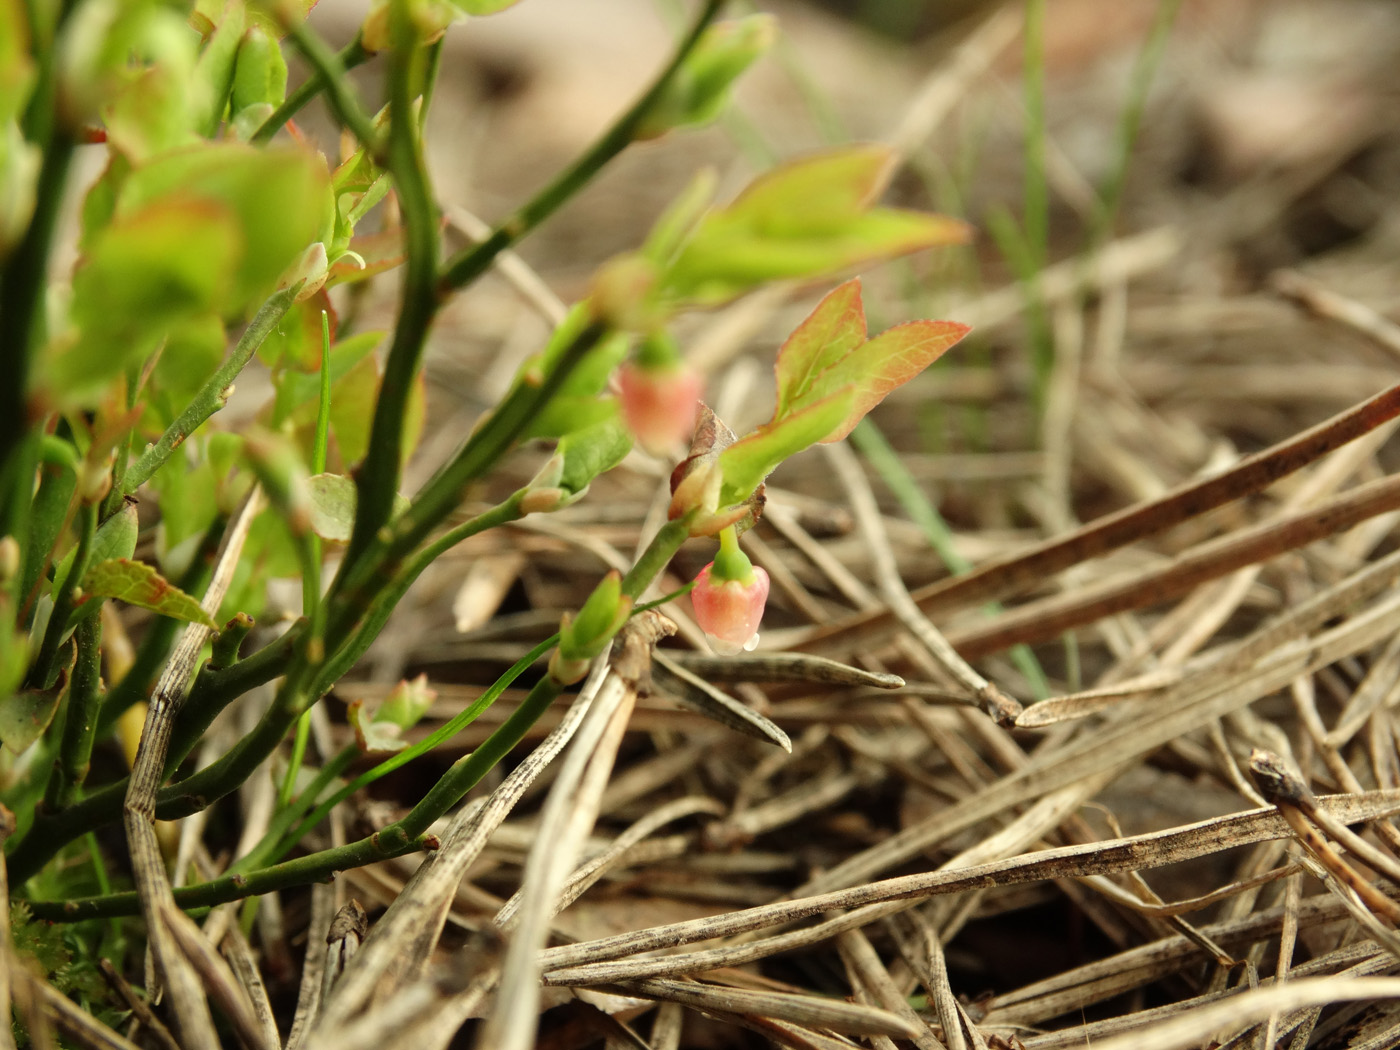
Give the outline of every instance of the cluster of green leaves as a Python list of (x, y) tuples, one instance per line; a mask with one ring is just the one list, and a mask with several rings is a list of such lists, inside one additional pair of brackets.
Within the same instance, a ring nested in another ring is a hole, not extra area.
[[(760, 177), (730, 205), (714, 206), (712, 176), (699, 179), (658, 222), (642, 248), (613, 261), (459, 450), (409, 502), (397, 490), (423, 421), (421, 362), (427, 331), (443, 300), (481, 275), (498, 253), (548, 216), (630, 143), (714, 119), (735, 79), (774, 37), (769, 17), (715, 24), (720, 0), (708, 0), (655, 84), (585, 153), (482, 243), (445, 259), (420, 141), (443, 32), (455, 19), (509, 5), (496, 0), (376, 0), (354, 44), (337, 56), (305, 25), (303, 4), (200, 0), (187, 10), (154, 0), (0, 0), (0, 65), (18, 103), (0, 110), (0, 305), (16, 322), (13, 401), (0, 410), (0, 799), (20, 816), (20, 831), (6, 846), (12, 872), (37, 914), (86, 917), (134, 912), (129, 892), (47, 902), (41, 873), (65, 843), (118, 818), (125, 780), (88, 783), (93, 747), (149, 695), (182, 623), (222, 628), (204, 654), (170, 741), (156, 815), (177, 818), (228, 795), (289, 739), (296, 740), (282, 805), (266, 837), (225, 876), (178, 892), (190, 907), (270, 890), (422, 847), (428, 827), (503, 757), (611, 639), (680, 544), (747, 500), (780, 460), (811, 443), (842, 438), (867, 410), (959, 338), (962, 326), (919, 321), (868, 339), (857, 284), (838, 287), (781, 350), (773, 421), (691, 469), (695, 494), (625, 575), (606, 577), (576, 616), (429, 741), (404, 749), (399, 734), (427, 708), (428, 691), (414, 686), (379, 710), (353, 713), (363, 751), (393, 754), (348, 785), (340, 778), (361, 749), (327, 757), (315, 776), (298, 776), (306, 713), (365, 652), (413, 581), (435, 558), (470, 535), (576, 501), (633, 446), (609, 383), (629, 354), (675, 352), (671, 327), (682, 311), (724, 303), (768, 281), (821, 279), (863, 264), (962, 238), (961, 225), (939, 217), (874, 206), (893, 162), (885, 149), (861, 146), (798, 159)], [(556, 643), (557, 653), (517, 710), (481, 748), (459, 761), (402, 820), (359, 843), (283, 861), (335, 802), (461, 729)], [(84, 199), (72, 280), (51, 289), (43, 283), (72, 151), (88, 140), (104, 140), (108, 164)], [(554, 454), (531, 482), (474, 519), (448, 526), (465, 492), (526, 439), (554, 441)], [(273, 702), (249, 735), (202, 771), (181, 768), (220, 709), (254, 686), (280, 678)], [(254, 522), (222, 609), (212, 618), (198, 600), (229, 516), (255, 485), (270, 507)], [(401, 304), (391, 334), (355, 330), (350, 310), (338, 317), (331, 290), (391, 269), (400, 272)], [(240, 655), (272, 577), (301, 576), (306, 616), (278, 639)], [(254, 428), (218, 430), (217, 418), (236, 376), (257, 356), (273, 388)], [(349, 135), (335, 164), (285, 127), (298, 108), (320, 92)], [(113, 599), (155, 612), (133, 658), (123, 658), (100, 611)], [(382, 53), (386, 108), (366, 113), (345, 70)], [(289, 96), (284, 48), (296, 48), (314, 73)], [(322, 544), (341, 544), (341, 567), (326, 589), (320, 586)], [(137, 558), (142, 522), (154, 520), (152, 554)]]

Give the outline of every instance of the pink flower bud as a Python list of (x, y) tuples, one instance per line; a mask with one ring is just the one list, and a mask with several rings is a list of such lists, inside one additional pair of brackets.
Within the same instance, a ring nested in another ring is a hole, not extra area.
[(642, 448), (654, 455), (663, 455), (679, 444), (689, 440), (695, 428), (701, 390), (701, 377), (683, 365), (678, 364), (649, 369), (629, 361), (618, 372), (618, 383), (622, 413), (627, 425)]
[(691, 599), (696, 619), (716, 652), (728, 654), (754, 650), (758, 642), (757, 630), (763, 614), (770, 587), (769, 576), (763, 568), (754, 566), (749, 581), (712, 579), (713, 562), (701, 571), (691, 592)]

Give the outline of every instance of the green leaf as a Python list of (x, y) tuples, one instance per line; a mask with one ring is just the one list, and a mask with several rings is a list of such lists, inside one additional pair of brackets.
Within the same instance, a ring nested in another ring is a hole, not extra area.
[(730, 206), (715, 216), (715, 225), (739, 227), (770, 236), (789, 237), (831, 232), (842, 229), (852, 218), (871, 205), (888, 178), (894, 163), (894, 152), (884, 145), (866, 144), (825, 151), (788, 162), (755, 179)]
[(773, 45), (777, 31), (777, 20), (770, 14), (757, 14), (745, 18), (717, 23), (707, 29), (675, 74), (666, 83), (636, 133), (638, 139), (654, 138), (676, 127), (707, 124), (717, 118), (727, 103), (733, 82)]
[(395, 268), (403, 263), (405, 258), (403, 231), (396, 227), (392, 229), (351, 237), (348, 248), (355, 255), (343, 254), (330, 265), (326, 287), (360, 282)]
[(328, 240), (333, 229), (334, 210), (324, 160), (303, 149), (258, 149), (240, 143), (220, 142), (165, 154), (131, 171), (122, 187), (116, 208), (117, 219), (137, 214), (156, 201), (195, 202), (215, 206), (234, 217), (243, 247), (231, 274), (228, 312), (240, 312), (269, 294), (282, 272), (313, 242)]
[(827, 398), (758, 428), (719, 453), (718, 463), (723, 479), (719, 503), (723, 506), (736, 504), (748, 498), (769, 473), (787, 458), (823, 440), (848, 417), (855, 398), (855, 390), (838, 391)]
[(50, 724), (59, 705), (62, 693), (61, 687), (50, 690), (28, 690), (11, 693), (0, 700), (0, 742), (16, 754), (22, 753), (40, 737)]
[[(311, 476), (309, 482), (312, 505), (311, 524), (314, 531), (325, 540), (348, 543), (352, 532), (357, 504), (357, 491), (355, 481), (346, 475), (323, 473)], [(394, 498), (394, 515), (401, 513), (410, 506), (408, 499), (400, 494)]]
[(776, 359), (777, 398), (776, 419), (781, 419), (793, 410), (793, 406), (802, 401), (820, 375), (866, 340), (866, 325), (859, 280), (850, 280), (830, 292), (791, 334), (780, 349)]
[(96, 394), (108, 379), (123, 372), (132, 360), (151, 352), (170, 327), (228, 304), (229, 277), (242, 248), (236, 217), (216, 203), (185, 198), (157, 201), (118, 217), (98, 236), (86, 260), (75, 274), (71, 312), (78, 331), (64, 344), (53, 347), (39, 359), (43, 385), (59, 403), (82, 404)]
[[(613, 373), (625, 358), (628, 350), (629, 338), (625, 333), (615, 332), (600, 341), (571, 372), (545, 407), (531, 422), (523, 437), (561, 437), (573, 431), (596, 425), (615, 414), (616, 408), (611, 399), (599, 398)], [(536, 382), (555, 365), (559, 356), (592, 320), (587, 302), (575, 305), (556, 329), (545, 349), (522, 367), (520, 381)]]
[(767, 280), (813, 277), (840, 271), (859, 264), (966, 239), (968, 231), (963, 223), (937, 215), (893, 209), (869, 209), (886, 178), (893, 154), (884, 146), (861, 146), (800, 158), (761, 176), (728, 207), (705, 216), (675, 260), (664, 280), (665, 292), (673, 299), (709, 305), (724, 302)]
[(83, 588), (88, 597), (111, 597), (182, 621), (198, 623), (216, 630), (218, 625), (201, 607), (197, 600), (168, 582), (156, 569), (142, 562), (126, 559), (113, 559), (94, 564), (83, 578)]
[(820, 442), (826, 443), (843, 439), (865, 415), (891, 391), (917, 375), (968, 332), (968, 326), (956, 322), (921, 320), (895, 326), (867, 342), (859, 281), (854, 279), (833, 291), (813, 310), (780, 349), (777, 361), (778, 398), (775, 419), (780, 419), (846, 390), (853, 394), (848, 417)]
[(578, 494), (588, 487), (592, 480), (620, 463), (631, 449), (633, 442), (631, 435), (618, 414), (614, 401), (611, 414), (602, 421), (567, 434), (558, 442), (557, 451), (564, 461), (558, 485), (571, 494)]
[(228, 0), (220, 14), (217, 26), (209, 36), (196, 64), (189, 86), (194, 97), (198, 130), (206, 138), (215, 134), (227, 106), (235, 75), (235, 65), (246, 23), (245, 8), (241, 0)]
[(823, 439), (823, 444), (841, 440), (854, 428), (856, 424), (890, 392), (918, 374), (968, 333), (969, 325), (948, 321), (918, 320), (895, 326), (865, 343), (843, 360), (821, 375), (810, 391), (809, 398), (816, 398), (839, 390), (854, 389), (855, 393), (847, 419), (838, 429)]

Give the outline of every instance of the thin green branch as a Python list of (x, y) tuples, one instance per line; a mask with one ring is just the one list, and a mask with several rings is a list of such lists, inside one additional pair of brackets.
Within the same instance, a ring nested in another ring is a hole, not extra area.
[(376, 535), (359, 565), (344, 567), (332, 586), (331, 597), (336, 600), (336, 612), (328, 629), (328, 637), (336, 639), (347, 637), (355, 622), (372, 606), (381, 587), (397, 575), (398, 567), (460, 503), (465, 489), (495, 465), (539, 414), (578, 364), (605, 336), (609, 330), (599, 322), (586, 327), (561, 352), (554, 368), (540, 380), (518, 380), (492, 414), (477, 428), (457, 455), (426, 484), (412, 505), (392, 525), (385, 536)]
[(138, 460), (127, 469), (115, 487), (124, 495), (132, 493), (154, 475), (173, 453), (193, 432), (226, 404), (233, 382), (266, 338), (279, 323), (294, 303), (296, 287), (278, 290), (264, 302), (235, 345), (218, 369), (206, 382), (181, 414), (166, 430), (155, 444), (148, 447)]
[[(346, 50), (351, 54), (332, 52), (322, 39), (303, 21), (289, 28), (287, 36), (315, 72), (307, 84), (315, 84), (307, 98), (324, 89), (330, 107), (342, 124), (354, 134), (361, 144), (374, 151), (378, 138), (372, 121), (357, 99), (346, 73), (347, 65), (341, 60), (344, 56), (355, 60), (356, 65), (368, 56), (356, 51), (358, 40)], [(270, 139), (280, 125), (269, 128), (272, 120), (292, 102), (290, 97), (256, 133), (255, 142)]]
[[(310, 77), (289, 94), (282, 104), (269, 116), (253, 135), (251, 141), (256, 145), (266, 144), (317, 94), (326, 86), (327, 82), (324, 72), (315, 69)], [(354, 41), (334, 56), (341, 71), (348, 71), (362, 64), (372, 56), (365, 50), (358, 35)]]
[(385, 165), (392, 176), (401, 212), (405, 243), (405, 265), (399, 312), (378, 395), (366, 456), (357, 473), (357, 501), (354, 528), (343, 559), (346, 566), (353, 566), (392, 515), (401, 472), (404, 419), (427, 336), (438, 305), (435, 284), (439, 251), (439, 222), (424, 162), (414, 107), (415, 57), (422, 57), (405, 2), (394, 0), (390, 10), (393, 45), (389, 55), (389, 125)]
[(76, 661), (66, 704), (58, 759), (50, 779), (45, 799), (46, 809), (56, 809), (72, 805), (79, 795), (87, 777), (98, 721), (99, 694), (101, 663), (101, 626), (99, 617), (91, 616), (78, 623), (74, 633), (77, 645)]
[(98, 508), (96, 503), (83, 503), (80, 510), (79, 538), (70, 564), (61, 581), (57, 581), (54, 603), (38, 652), (29, 670), (28, 683), (32, 689), (47, 689), (52, 687), (57, 676), (57, 662), (59, 651), (68, 635), (68, 622), (75, 609), (77, 587), (87, 569), (97, 525)]
[(723, 5), (723, 0), (707, 0), (671, 60), (648, 89), (604, 134), (593, 146), (533, 199), (507, 219), (484, 240), (453, 257), (446, 265), (440, 282), (444, 294), (471, 283), (489, 267), (497, 255), (525, 235), (581, 189), (609, 162), (632, 142), (635, 131), (667, 87)]

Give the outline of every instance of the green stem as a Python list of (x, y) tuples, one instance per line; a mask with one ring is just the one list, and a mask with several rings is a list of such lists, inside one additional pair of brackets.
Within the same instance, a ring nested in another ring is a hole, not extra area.
[(100, 651), (101, 635), (100, 617), (92, 616), (80, 621), (74, 632), (77, 643), (77, 655), (65, 712), (58, 760), (46, 793), (45, 804), (48, 809), (67, 808), (77, 799), (88, 774), (97, 725), (101, 663)]
[(45, 340), (45, 293), (51, 245), (75, 146), (66, 134), (56, 133), (45, 149), (38, 179), (34, 212), (27, 230), (0, 273), (0, 317), (4, 317), (5, 337), (0, 343), (0, 370), (5, 378), (0, 384), (0, 476), (6, 484), (0, 492), (0, 535), (22, 535), (20, 528), (25, 521), (32, 492), (34, 441), (29, 434), (27, 400), (31, 363)]
[[(202, 908), (292, 887), (326, 880), (336, 873), (428, 848), (433, 844), (425, 840), (404, 840), (395, 834), (386, 838), (382, 832), (356, 842), (289, 861), (245, 875), (229, 875), (212, 881), (174, 890), (176, 906), (186, 909)], [(140, 899), (134, 891), (103, 896), (55, 901), (28, 901), (32, 915), (51, 921), (72, 921), (140, 914)]]
[(393, 45), (389, 57), (389, 123), (386, 166), (393, 179), (401, 211), (405, 242), (405, 266), (398, 317), (376, 404), (367, 454), (357, 473), (357, 502), (354, 526), (344, 557), (345, 567), (352, 567), (391, 518), (401, 472), (405, 414), (429, 329), (438, 305), (435, 283), (439, 251), (439, 219), (428, 182), (413, 106), (412, 85), (417, 41), (405, 4), (396, 0), (391, 7)]
[[(255, 145), (263, 145), (269, 142), (286, 123), (327, 85), (326, 75), (318, 69), (293, 91), (287, 97), (262, 124), (252, 137), (251, 142)], [(334, 56), (336, 65), (343, 72), (356, 68), (372, 57), (363, 47), (358, 35), (353, 42)]]
[[(308, 99), (318, 91), (324, 89), (330, 106), (343, 125), (347, 127), (363, 145), (373, 152), (378, 139), (373, 123), (356, 98), (347, 76), (345, 58), (355, 59), (356, 66), (367, 57), (357, 41), (339, 55), (331, 51), (322, 39), (303, 21), (288, 29), (288, 37), (315, 72), (307, 83), (315, 85), (309, 89)], [(299, 92), (289, 98), (256, 133), (254, 142), (268, 141), (280, 126), (271, 124)], [(297, 108), (304, 104), (304, 99), (297, 102)]]
[(98, 507), (96, 503), (83, 503), (81, 507), (80, 533), (72, 562), (62, 581), (57, 581), (53, 608), (36, 657), (30, 669), (28, 680), (30, 688), (45, 689), (52, 687), (57, 673), (56, 663), (60, 649), (67, 635), (68, 622), (76, 606), (75, 592), (87, 569), (93, 540), (97, 526)]
[(353, 628), (345, 642), (337, 647), (324, 664), (312, 691), (323, 692), (328, 690), (364, 655), (409, 587), (436, 558), (469, 537), (490, 529), (519, 519), (523, 516), (520, 508), (526, 491), (522, 489), (495, 507), (450, 529), (417, 553), (391, 581), (375, 593), (363, 618)]
[(659, 529), (635, 564), (623, 578), (621, 588), (623, 594), (637, 600), (659, 575), (689, 537), (691, 514), (669, 521)]
[[(564, 688), (546, 674), (510, 716), (474, 752), (457, 761), (405, 818), (360, 841), (268, 867), (228, 876), (176, 891), (176, 903), (184, 908), (204, 907), (333, 877), (335, 872), (401, 855), (428, 846), (427, 829), (517, 746)], [(133, 914), (139, 909), (139, 899), (133, 892), (74, 900), (30, 902), (35, 916), (60, 921)], [(668, 522), (658, 533), (623, 582), (624, 592), (635, 595), (644, 591), (688, 536), (687, 521)], [(552, 637), (519, 661), (472, 707), (416, 747), (424, 752), (452, 734), (494, 700), (507, 685), (555, 643)], [(289, 848), (342, 797), (338, 794), (277, 845), (279, 849)], [(383, 775), (415, 756), (407, 754), (390, 759), (364, 776)]]
[(560, 354), (554, 368), (540, 380), (520, 379), (487, 419), (474, 432), (460, 452), (426, 484), (411, 507), (390, 526), (387, 535), (376, 536), (360, 563), (352, 567), (344, 564), (332, 587), (330, 599), (336, 599), (337, 614), (328, 628), (329, 638), (345, 638), (353, 625), (375, 602), (379, 591), (396, 576), (399, 564), (458, 506), (467, 487), (497, 463), (544, 408), (579, 363), (606, 335), (608, 328), (596, 322), (584, 328)]
[(133, 493), (155, 473), (193, 432), (226, 404), (233, 382), (263, 342), (286, 314), (295, 301), (295, 288), (286, 288), (276, 292), (267, 299), (247, 327), (233, 349), (176, 420), (172, 422), (156, 443), (148, 447), (138, 460), (125, 471), (116, 487), (123, 495)]
[(444, 293), (460, 288), (472, 282), (488, 268), (496, 256), (530, 231), (582, 188), (610, 161), (633, 141), (634, 132), (663, 93), (708, 26), (717, 16), (724, 0), (707, 0), (671, 60), (648, 89), (604, 134), (594, 145), (534, 198), (497, 227), (487, 239), (455, 255), (446, 265), (440, 281)]
[[(295, 628), (232, 667), (219, 671), (203, 670), (195, 682), (170, 742), (163, 778), (169, 778), (194, 749), (217, 714), (231, 702), (282, 673), (299, 640), (300, 630)], [(129, 779), (124, 778), (99, 788), (59, 812), (41, 813), (24, 837), (7, 841), (8, 867), (16, 882), (24, 881), (36, 873), (58, 849), (84, 833), (119, 819)], [(109, 723), (105, 706), (99, 724), (99, 732)], [(168, 642), (149, 651), (164, 653), (168, 648)], [(162, 618), (160, 622), (181, 626), (179, 622)], [(135, 665), (124, 682), (136, 675)]]
[(392, 756), (361, 775), (323, 802), (290, 833), (276, 840), (276, 856), (281, 857), (327, 816), (334, 807), (356, 792), (444, 743), (473, 722), (523, 673), (550, 651), (559, 639), (557, 633), (537, 645), (509, 669), (473, 703), (419, 743)]

